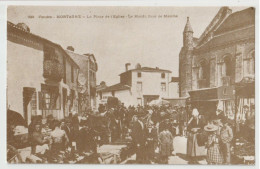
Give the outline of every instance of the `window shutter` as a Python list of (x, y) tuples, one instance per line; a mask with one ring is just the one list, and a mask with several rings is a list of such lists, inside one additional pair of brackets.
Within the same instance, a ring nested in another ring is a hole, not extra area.
[(39, 110), (43, 110), (43, 103), (42, 92), (38, 92), (39, 108)]

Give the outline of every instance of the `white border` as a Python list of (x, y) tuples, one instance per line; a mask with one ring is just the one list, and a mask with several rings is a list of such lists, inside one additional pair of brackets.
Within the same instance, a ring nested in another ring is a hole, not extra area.
[[(232, 168), (259, 168), (259, 103), (259, 36), (259, 4), (258, 0), (191, 0), (176, 0), (172, 1), (168, 0), (160, 1), (153, 0), (147, 1), (123, 1), (125, 0), (117, 1), (21, 1), (0, 1), (0, 68), (0, 107), (1, 113), (0, 120), (1, 118), (0, 127), (0, 165), (1, 169), (4, 168), (19, 168), (23, 167), (28, 168), (34, 168), (36, 167), (41, 169), (46, 167), (51, 168), (57, 168), (57, 169), (62, 167), (71, 168), (77, 167), (82, 168), (90, 167), (101, 168), (109, 168), (107, 167), (119, 168), (124, 167), (125, 169), (130, 168), (140, 168), (146, 167), (153, 168), (157, 167), (172, 168), (198, 168), (203, 167), (215, 168), (219, 167)], [(6, 21), (7, 17), (6, 14), (8, 5), (31, 5), (54, 6), (178, 6), (182, 7), (189, 6), (254, 6), (256, 9), (256, 51), (256, 75), (255, 73), (256, 81), (256, 137), (256, 166), (220, 166), (198, 165), (67, 165), (50, 165), (52, 164), (44, 165), (27, 165), (29, 164), (21, 165), (8, 165), (6, 162), (6, 55), (7, 57), (6, 44), (7, 41), (6, 36)]]

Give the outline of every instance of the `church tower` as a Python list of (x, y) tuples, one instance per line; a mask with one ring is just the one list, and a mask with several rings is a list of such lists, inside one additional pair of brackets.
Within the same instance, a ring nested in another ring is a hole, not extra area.
[(183, 34), (183, 47), (189, 50), (192, 50), (193, 48), (193, 30), (190, 23), (189, 18), (188, 16), (187, 18), (187, 22), (184, 29)]
[(187, 17), (187, 21), (183, 32), (183, 46), (179, 55), (179, 76), (180, 80), (179, 85), (179, 96), (181, 97), (185, 97), (189, 96), (188, 93), (189, 90), (190, 92), (192, 85), (192, 60), (193, 42), (193, 32), (189, 19), (189, 17)]

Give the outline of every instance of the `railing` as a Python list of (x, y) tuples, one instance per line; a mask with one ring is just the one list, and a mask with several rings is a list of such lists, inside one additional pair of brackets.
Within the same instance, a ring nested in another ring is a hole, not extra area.
[(56, 81), (60, 81), (63, 77), (64, 73), (63, 75), (63, 65), (54, 60), (45, 60), (43, 66), (43, 74), (44, 78), (50, 79)]

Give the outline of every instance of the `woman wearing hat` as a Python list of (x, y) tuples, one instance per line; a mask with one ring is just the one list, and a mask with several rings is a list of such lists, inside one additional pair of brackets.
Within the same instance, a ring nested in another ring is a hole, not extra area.
[(188, 127), (187, 129), (188, 133), (187, 148), (187, 156), (190, 157), (193, 162), (197, 161), (196, 160), (196, 157), (200, 156), (204, 156), (205, 154), (205, 148), (204, 146), (200, 146), (198, 145), (197, 136), (200, 131), (204, 125), (203, 124), (202, 120), (199, 117), (199, 113), (197, 109), (195, 107), (192, 112), (192, 116), (188, 123)]
[(209, 124), (204, 127), (204, 129), (207, 133), (208, 131), (208, 140), (206, 145), (207, 149), (207, 160), (208, 164), (222, 164), (224, 160), (223, 161), (223, 156), (220, 150), (219, 141), (219, 140), (216, 133), (218, 129), (218, 126), (211, 124)]

